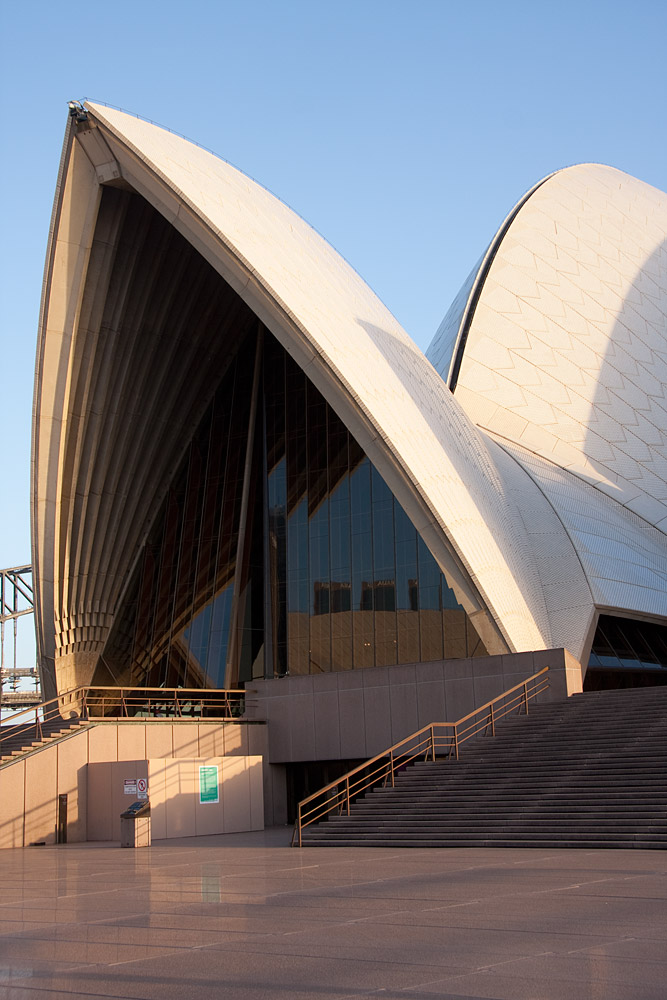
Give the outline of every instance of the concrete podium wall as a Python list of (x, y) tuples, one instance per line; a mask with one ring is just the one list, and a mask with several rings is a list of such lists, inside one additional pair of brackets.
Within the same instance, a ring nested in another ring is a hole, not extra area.
[(582, 690), (582, 666), (564, 648), (465, 659), (457, 659), (380, 667), (252, 682), (246, 689), (246, 711), (249, 718), (264, 719), (268, 723), (269, 757), (270, 763), (366, 758), (376, 755), (431, 722), (454, 722), (544, 668), (549, 667), (549, 690), (540, 697), (542, 701), (564, 698)]
[[(258, 830), (264, 827), (262, 756), (233, 756), (201, 758), (166, 758), (89, 764), (87, 768), (87, 840), (92, 841), (120, 841), (120, 814), (139, 797), (124, 794), (124, 782), (128, 779), (145, 779), (151, 808), (152, 840)], [(219, 801), (214, 803), (201, 803), (199, 793), (199, 766), (212, 766), (218, 767)]]
[[(68, 795), (67, 842), (87, 841), (88, 791), (87, 766), (94, 763), (169, 758), (200, 758), (267, 755), (267, 733), (265, 725), (247, 725), (236, 721), (212, 723), (149, 721), (144, 723), (125, 722), (96, 724), (81, 729), (73, 735), (0, 768), (0, 848), (22, 847), (37, 843), (55, 844), (59, 793)], [(279, 768), (264, 767), (266, 814), (270, 822), (284, 822), (284, 775)]]
[(548, 665), (550, 687), (541, 700), (559, 699), (582, 690), (582, 666), (563, 648), (467, 659), (438, 661), (253, 682), (246, 690), (247, 724), (234, 722), (218, 723), (125, 722), (97, 724), (0, 770), (0, 848), (55, 842), (58, 794), (68, 794), (68, 840), (72, 842), (88, 840), (88, 803), (87, 766), (103, 762), (263, 756), (264, 816), (269, 825), (284, 823), (287, 818), (285, 765), (291, 762), (361, 759), (373, 756), (431, 722), (453, 722)]

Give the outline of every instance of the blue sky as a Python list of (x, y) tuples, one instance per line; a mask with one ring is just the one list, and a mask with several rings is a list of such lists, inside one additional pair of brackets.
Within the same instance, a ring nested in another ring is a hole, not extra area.
[(609, 163), (665, 190), (667, 186), (667, 78), (664, 71), (667, 7), (663, 0), (538, 3), (363, 0), (273, 0), (174, 3), (169, 0), (80, 6), (28, 0), (3, 5), (0, 62), (5, 119), (0, 160), (3, 234), (0, 287), (1, 387), (4, 418), (0, 502), (0, 567), (29, 562), (29, 453), (35, 343), (45, 250), (68, 99), (85, 97), (105, 101), (163, 124), (217, 152), (270, 189), (308, 220), (353, 264), (421, 347), (425, 349), (464, 278), (513, 204), (536, 181), (557, 168), (585, 160)]

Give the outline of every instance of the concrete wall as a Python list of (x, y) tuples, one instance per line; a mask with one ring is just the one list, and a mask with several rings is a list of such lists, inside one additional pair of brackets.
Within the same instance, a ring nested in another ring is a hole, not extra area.
[(283, 762), (367, 758), (379, 753), (422, 727), (433, 722), (453, 722), (545, 667), (549, 667), (550, 689), (540, 700), (561, 699), (582, 689), (581, 665), (564, 648), (468, 659), (447, 660), (253, 682), (246, 690), (246, 711), (249, 718), (265, 719), (268, 723), (269, 761), (274, 764)]
[(294, 761), (361, 759), (373, 756), (430, 722), (455, 721), (548, 665), (550, 688), (541, 700), (561, 699), (582, 689), (581, 665), (564, 648), (469, 659), (441, 661), (254, 682), (246, 691), (247, 718), (269, 725), (246, 725), (236, 722), (218, 723), (126, 722), (97, 724), (0, 770), (0, 848), (55, 841), (58, 794), (68, 793), (68, 841), (86, 841), (89, 810), (86, 766), (98, 763), (120, 761), (133, 762), (167, 758), (186, 759), (239, 756), (263, 756), (264, 820), (270, 826), (287, 822), (285, 764)]
[[(151, 809), (152, 839), (157, 840), (264, 829), (262, 762), (261, 756), (206, 757), (204, 758), (168, 758), (115, 762), (89, 763), (87, 770), (88, 811), (87, 826), (89, 841), (118, 841), (120, 837), (120, 814), (138, 797), (124, 795), (124, 780), (146, 778)], [(215, 803), (201, 803), (199, 795), (199, 768), (202, 764), (218, 766), (219, 784), (219, 801)]]
[[(58, 794), (68, 794), (68, 842), (78, 842), (87, 840), (88, 794), (86, 769), (89, 764), (168, 758), (198, 758), (244, 756), (267, 756), (267, 731), (264, 725), (247, 725), (235, 721), (211, 723), (151, 721), (143, 723), (126, 722), (100, 723), (78, 730), (76, 734), (0, 768), (0, 847), (19, 847), (41, 842), (54, 844), (56, 836)], [(279, 769), (265, 767), (264, 781), (267, 799), (266, 817), (269, 823), (284, 821), (284, 777)]]

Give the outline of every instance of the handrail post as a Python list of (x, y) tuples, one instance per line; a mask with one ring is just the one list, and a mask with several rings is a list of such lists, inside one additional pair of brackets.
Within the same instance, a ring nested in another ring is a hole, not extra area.
[(491, 730), (492, 736), (495, 736), (495, 728), (494, 711), (494, 707), (493, 702), (490, 707), (491, 723)]
[(346, 797), (347, 815), (350, 816), (350, 787), (349, 776), (346, 780)]
[(459, 752), (458, 729), (458, 722), (454, 726), (455, 751), (455, 757), (458, 762), (459, 759)]
[(394, 765), (393, 748), (390, 752), (390, 769), (391, 787), (395, 787), (394, 782)]
[(302, 827), (301, 820), (301, 804), (299, 803), (297, 810), (297, 814), (295, 826), (295, 831), (293, 832), (291, 846), (294, 847), (294, 840), (296, 835), (298, 843), (298, 847), (302, 847), (301, 834)]
[(528, 694), (527, 681), (525, 681), (523, 685), (524, 693), (525, 711), (526, 717), (529, 713), (528, 704)]
[(434, 729), (434, 725), (431, 725), (430, 730), (431, 743), (431, 747), (432, 761), (435, 762), (436, 758), (435, 736)]

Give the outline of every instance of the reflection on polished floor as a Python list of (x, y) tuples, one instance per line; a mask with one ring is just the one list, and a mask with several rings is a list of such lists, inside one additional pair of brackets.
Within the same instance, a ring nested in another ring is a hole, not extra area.
[(120, 850), (116, 845), (94, 844), (0, 851), (0, 999), (37, 1000), (93, 997), (288, 1000), (479, 998), (516, 1000), (663, 1000), (667, 993), (667, 853), (659, 851), (286, 849), (290, 832), (283, 828), (259, 833), (159, 842), (149, 850)]

